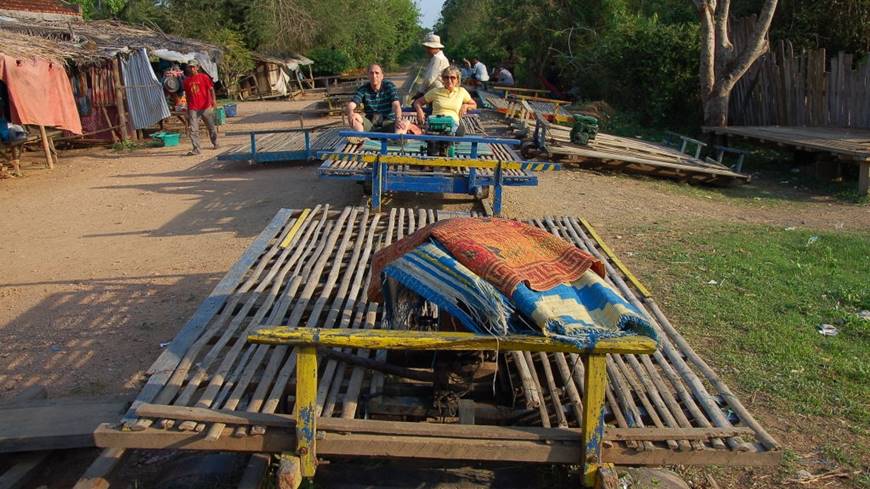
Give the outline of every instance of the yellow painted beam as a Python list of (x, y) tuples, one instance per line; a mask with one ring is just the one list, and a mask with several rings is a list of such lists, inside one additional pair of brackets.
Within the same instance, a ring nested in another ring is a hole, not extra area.
[(312, 209), (306, 208), (301, 213), (285, 237), (280, 244), (280, 248), (287, 248), (298, 231), (310, 213)]
[(598, 466), (601, 462), (601, 447), (604, 436), (604, 420), (603, 413), (607, 380), (605, 355), (595, 354), (583, 357), (584, 367), (584, 390), (582, 412), (583, 417), (582, 432), (583, 460), (582, 460), (584, 483), (585, 487), (593, 488), (596, 484)]
[(317, 412), (316, 408), (317, 386), (317, 348), (311, 344), (299, 348), (297, 359), (297, 373), (296, 396), (294, 412), (296, 419), (297, 454), (301, 461), (301, 472), (303, 477), (313, 477), (316, 470), (316, 426)]
[(528, 161), (496, 160), (439, 158), (435, 157), (424, 158), (419, 156), (403, 155), (356, 154), (352, 155), (344, 154), (323, 154), (320, 159), (331, 159), (341, 161), (351, 160), (372, 163), (378, 160), (384, 164), (399, 164), (413, 166), (443, 167), (460, 168), (496, 169), (500, 162), (502, 170), (552, 171), (560, 169), (561, 165), (557, 163)]
[(376, 330), (297, 328), (282, 326), (276, 327), (264, 327), (248, 337), (248, 342), (266, 344), (315, 345), (326, 347), (341, 347), (392, 350), (450, 350), (463, 351), (486, 350), (545, 352), (645, 354), (654, 352), (657, 344), (653, 339), (643, 336), (630, 336), (614, 338), (602, 338), (588, 348), (578, 348), (573, 345), (544, 336), (512, 335), (501, 337), (480, 335), (466, 332), (413, 331), (405, 330)]
[(564, 100), (548, 98), (544, 97), (527, 95), (519, 94), (512, 94), (512, 96), (518, 99), (523, 100), (528, 100), (545, 102), (552, 103), (558, 106), (564, 105), (568, 105), (572, 102)]
[(652, 296), (651, 292), (638, 280), (628, 268), (598, 234), (588, 221), (581, 218), (580, 221), (582, 225), (586, 228), (591, 236), (599, 245), (605, 253), (613, 262), (617, 267), (629, 280), (636, 287), (643, 297), (647, 298)]

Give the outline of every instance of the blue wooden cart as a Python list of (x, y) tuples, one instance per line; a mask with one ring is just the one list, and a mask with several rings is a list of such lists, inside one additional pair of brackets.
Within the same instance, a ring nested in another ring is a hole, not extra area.
[(217, 160), (242, 161), (247, 161), (251, 163), (265, 163), (283, 161), (299, 161), (313, 159), (319, 151), (334, 149), (344, 139), (339, 136), (340, 129), (332, 127), (335, 123), (306, 128), (278, 129), (230, 132), (225, 135), (246, 135), (250, 138), (248, 143), (239, 145), (219, 155)]
[[(488, 197), (489, 188), (493, 187), (493, 212), (500, 215), (502, 204), (502, 187), (507, 186), (536, 186), (538, 182), (532, 171), (559, 170), (560, 164), (520, 160), (510, 147), (520, 144), (520, 140), (479, 136), (405, 135), (385, 133), (342, 131), (339, 136), (369, 138), (370, 142), (349, 147), (348, 151), (321, 151), (320, 156), (324, 161), (319, 170), (320, 178), (359, 181), (371, 190), (371, 204), (374, 209), (380, 209), (384, 192), (415, 192), (468, 194), (480, 199)], [(451, 142), (458, 150), (455, 157), (432, 157), (421, 154), (420, 145), (424, 142)]]

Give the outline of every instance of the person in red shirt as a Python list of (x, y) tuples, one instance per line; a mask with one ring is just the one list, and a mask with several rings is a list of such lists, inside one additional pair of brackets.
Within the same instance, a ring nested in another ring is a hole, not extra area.
[(199, 64), (195, 59), (187, 64), (187, 76), (184, 81), (184, 90), (187, 103), (187, 113), (189, 134), (193, 148), (187, 155), (196, 155), (202, 153), (199, 138), (199, 118), (203, 120), (208, 130), (210, 139), (214, 148), (218, 148), (217, 134), (213, 110), (216, 105), (214, 86), (210, 76), (198, 71)]

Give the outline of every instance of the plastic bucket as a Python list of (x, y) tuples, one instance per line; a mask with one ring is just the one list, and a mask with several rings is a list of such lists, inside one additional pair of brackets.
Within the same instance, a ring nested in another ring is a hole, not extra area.
[(226, 117), (236, 117), (237, 115), (237, 104), (227, 104), (223, 106), (223, 107)]
[(167, 147), (173, 146), (177, 146), (180, 142), (180, 133), (162, 132), (158, 132), (151, 135), (151, 137), (162, 141), (163, 145)]
[(226, 115), (224, 107), (217, 107), (214, 111), (215, 120), (215, 124), (219, 126), (220, 125), (224, 125), (226, 122)]

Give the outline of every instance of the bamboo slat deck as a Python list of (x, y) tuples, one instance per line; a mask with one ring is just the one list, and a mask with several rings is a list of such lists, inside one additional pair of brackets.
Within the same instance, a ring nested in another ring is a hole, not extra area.
[[(310, 149), (306, 151), (305, 136), (304, 132), (284, 132), (261, 135), (256, 137), (256, 162), (303, 160), (316, 157), (317, 152), (336, 149), (343, 140), (338, 134), (341, 128), (331, 128), (325, 130), (310, 133)], [(217, 160), (233, 160), (250, 161), (254, 159), (250, 141), (232, 148), (218, 156)]]
[(534, 113), (540, 114), (550, 120), (555, 120), (561, 122), (572, 120), (572, 114), (563, 107), (571, 103), (569, 101), (559, 102), (555, 102), (544, 100), (536, 100), (536, 97), (519, 95), (506, 98), (497, 94), (483, 90), (478, 89), (477, 92), (485, 108), (493, 109), (510, 117), (514, 117), (514, 113), (518, 112), (520, 104), (524, 102), (530, 106), (534, 111)]
[[(263, 323), (322, 327), (381, 328), (381, 307), (365, 299), (373, 252), (440, 218), (454, 216), (427, 209), (395, 209), (377, 215), (364, 208), (334, 209), (321, 205), (304, 211), (282, 209), (213, 291), (148, 371), (149, 378), (121, 425), (103, 425), (95, 434), (98, 446), (120, 448), (161, 448), (271, 452), (291, 450), (294, 446), (292, 424), (295, 354), (289, 347), (248, 344), (244, 337)], [(407, 403), (396, 413), (419, 422), (361, 420), (384, 416), (384, 409), (394, 395), (430, 389), (432, 383), (406, 381), (363, 365), (401, 361), (380, 351), (343, 351), (343, 357), (321, 356), (318, 401), (318, 452), (320, 456), (339, 455), (576, 463), (580, 453), (578, 433), (579, 393), (584, 392), (582, 363), (566, 354), (499, 354), (495, 382), (490, 380), (471, 397), (490, 397), (496, 383), (515, 398), (496, 407), (485, 399), (479, 405), (512, 413), (514, 428), (455, 424), (456, 418), (432, 415), (431, 402)], [(608, 358), (609, 387), (606, 394), (609, 422), (604, 445), (604, 461), (622, 464), (777, 464), (782, 455), (778, 444), (752, 417), (719, 377), (702, 361), (662, 314), (655, 302), (581, 218), (545, 217), (530, 222), (570, 241), (604, 259), (611, 283), (649, 316), (662, 337), (659, 351), (651, 356), (613, 355)], [(416, 368), (415, 373), (432, 375), (429, 368)], [(361, 362), (344, 363), (355, 355)], [(151, 417), (138, 417), (138, 408)]]
[(703, 160), (669, 147), (632, 138), (621, 137), (600, 132), (588, 145), (583, 146), (570, 143), (570, 128), (550, 123), (542, 118), (537, 117), (534, 135), (537, 146), (545, 151), (549, 158), (557, 161), (574, 162), (585, 165), (613, 168), (623, 171), (708, 183), (717, 182), (749, 182), (751, 176), (734, 171), (725, 165), (715, 161)]
[[(349, 160), (327, 159), (321, 165), (319, 171), (321, 176), (328, 177), (355, 177), (360, 180), (365, 180), (371, 172), (371, 164), (363, 161)], [(388, 172), (412, 176), (430, 176), (467, 177), (471, 170), (467, 167), (442, 168), (402, 165), (388, 165)], [(537, 185), (537, 178), (533, 173), (522, 170), (503, 170), (505, 185)], [(504, 161), (515, 161), (521, 159), (509, 146), (498, 144), (489, 145), (493, 155), (481, 155), (479, 159), (496, 159)], [(487, 133), (482, 122), (482, 117), (477, 115), (467, 115), (460, 120), (466, 135), (486, 135)], [(477, 169), (477, 177), (484, 179), (493, 179), (493, 170)], [(373, 154), (377, 151), (365, 151), (361, 149), (361, 145), (351, 145), (344, 152), (353, 153), (368, 153)], [(412, 114), (405, 114), (404, 119), (416, 124), (416, 116)], [(391, 154), (406, 154), (401, 152), (396, 153)]]

